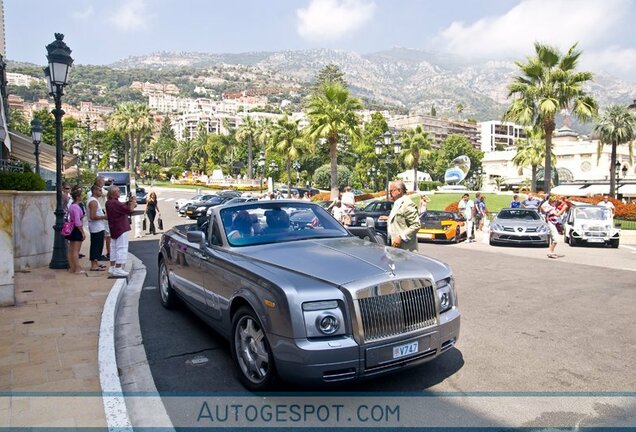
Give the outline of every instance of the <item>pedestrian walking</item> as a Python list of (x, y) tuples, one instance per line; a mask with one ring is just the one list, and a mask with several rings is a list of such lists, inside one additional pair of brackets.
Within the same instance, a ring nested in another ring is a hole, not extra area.
[(89, 259), (91, 263), (90, 271), (101, 271), (106, 270), (106, 266), (99, 264), (99, 262), (102, 258), (102, 253), (104, 245), (105, 231), (107, 223), (107, 217), (98, 199), (103, 195), (103, 190), (98, 184), (94, 184), (91, 188), (90, 195), (87, 202), (88, 214), (88, 228), (90, 235), (90, 246)]
[(127, 202), (123, 203), (119, 202), (120, 192), (119, 187), (115, 186), (111, 186), (108, 191), (108, 195), (106, 205), (106, 210), (111, 236), (111, 252), (109, 274), (114, 277), (125, 277), (129, 275), (124, 269), (127, 259), (129, 239), (129, 232), (131, 228), (128, 217), (136, 206), (136, 200), (135, 195), (131, 194)]
[(465, 193), (462, 197), (458, 204), (458, 208), (460, 215), (464, 218), (466, 225), (466, 230), (468, 242), (475, 242), (474, 221), (474, 209), (475, 205), (473, 201), (469, 199), (469, 194)]
[(555, 253), (556, 246), (561, 240), (561, 236), (558, 230), (558, 224), (559, 224), (561, 215), (567, 210), (568, 206), (566, 205), (559, 210), (556, 208), (557, 200), (553, 197), (547, 199), (541, 204), (540, 209), (541, 212), (544, 216), (550, 232), (550, 243), (549, 247), (548, 258), (556, 258), (564, 256)]
[(420, 215), (426, 213), (428, 204), (431, 200), (428, 196), (424, 194), (420, 194), (420, 200), (419, 204), (418, 211)]
[(395, 181), (390, 184), (389, 192), (390, 196), (394, 203), (393, 207), (388, 217), (387, 225), (391, 246), (415, 252), (418, 250), (417, 233), (421, 227), (418, 210), (411, 198), (406, 195), (406, 187), (403, 181)]
[(343, 212), (342, 221), (343, 225), (347, 226), (351, 225), (352, 218), (355, 208), (355, 197), (350, 186), (346, 186), (342, 194), (341, 199), (341, 204)]
[(157, 215), (161, 215), (160, 211), (158, 208), (157, 195), (153, 190), (149, 195), (147, 202), (145, 211), (144, 216), (148, 218), (149, 224), (149, 232), (152, 236), (156, 234), (155, 222), (155, 218)]

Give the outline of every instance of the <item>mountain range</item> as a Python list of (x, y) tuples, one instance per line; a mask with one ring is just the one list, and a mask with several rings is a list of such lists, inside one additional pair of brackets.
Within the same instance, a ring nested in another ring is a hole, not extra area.
[[(342, 70), (354, 94), (374, 102), (374, 106), (396, 107), (415, 113), (429, 114), (434, 105), (438, 114), (454, 117), (473, 118), (480, 121), (500, 118), (507, 104), (507, 85), (519, 71), (513, 61), (469, 61), (452, 56), (405, 48), (394, 48), (389, 50), (367, 54), (359, 54), (351, 51), (324, 49), (270, 52), (254, 52), (238, 54), (224, 54), (160, 52), (142, 56), (130, 57), (109, 66), (118, 69), (145, 69), (166, 70), (186, 67), (200, 69), (238, 65), (261, 72), (267, 72), (274, 82), (310, 83), (320, 69), (328, 64), (335, 64)], [(636, 84), (624, 81), (605, 73), (594, 74), (594, 80), (589, 86), (589, 91), (597, 100), (601, 108), (613, 104), (628, 105), (636, 96)], [(463, 106), (463, 111), (458, 113), (458, 105)]]

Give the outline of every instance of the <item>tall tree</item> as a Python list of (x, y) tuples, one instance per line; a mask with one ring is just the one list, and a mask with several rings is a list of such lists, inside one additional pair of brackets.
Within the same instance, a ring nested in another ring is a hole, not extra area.
[(422, 126), (418, 125), (414, 129), (410, 129), (403, 132), (402, 139), (404, 147), (402, 151), (402, 155), (407, 166), (412, 166), (414, 178), (414, 190), (417, 191), (418, 187), (417, 177), (420, 159), (426, 155), (430, 154), (432, 142), (427, 132), (423, 130)]
[(282, 157), (285, 162), (287, 176), (288, 198), (291, 198), (291, 178), (292, 162), (300, 157), (304, 144), (303, 135), (299, 125), (300, 120), (290, 120), (285, 116), (277, 121), (274, 128), (272, 140), (273, 150)]
[(607, 108), (594, 130), (599, 134), (599, 145), (597, 150), (599, 157), (603, 146), (607, 144), (611, 145), (610, 180), (610, 195), (616, 197), (616, 173), (615, 166), (617, 158), (617, 145), (629, 144), (629, 148), (630, 162), (633, 158), (633, 145), (636, 138), (636, 118), (626, 107), (614, 105)]
[(162, 162), (163, 166), (168, 166), (170, 163), (177, 146), (177, 141), (172, 126), (170, 118), (166, 115), (162, 122), (159, 135), (152, 145), (152, 149), (156, 157)]
[(321, 69), (318, 73), (314, 84), (312, 89), (314, 93), (319, 93), (322, 87), (326, 84), (338, 84), (345, 88), (348, 88), (348, 84), (344, 78), (344, 74), (341, 69), (337, 65), (333, 64), (328, 64)]
[(251, 180), (253, 177), (253, 145), (255, 141), (256, 137), (258, 133), (258, 125), (250, 116), (246, 116), (243, 123), (239, 126), (236, 132), (236, 139), (239, 141), (243, 141), (247, 143), (248, 155), (248, 178)]
[(546, 149), (545, 140), (542, 129), (536, 128), (529, 128), (527, 131), (527, 136), (526, 140), (518, 140), (516, 144), (516, 153), (512, 160), (515, 165), (519, 167), (524, 167), (529, 165), (531, 168), (531, 188), (534, 193), (536, 190), (537, 168), (544, 162)]
[(535, 41), (535, 56), (529, 56), (526, 63), (515, 62), (521, 72), (508, 87), (509, 97), (514, 96), (514, 100), (503, 116), (504, 120), (514, 121), (529, 126), (538, 126), (543, 129), (546, 141), (544, 191), (548, 194), (551, 188), (552, 170), (552, 135), (555, 128), (555, 116), (561, 110), (568, 110), (577, 118), (582, 121), (590, 120), (597, 115), (598, 108), (597, 103), (591, 96), (587, 95), (583, 87), (588, 81), (592, 80), (592, 74), (588, 72), (577, 72), (576, 69), (581, 52), (575, 43), (563, 56), (557, 49)]
[(154, 125), (148, 105), (132, 102), (126, 102), (117, 106), (117, 107), (109, 119), (109, 126), (116, 130), (121, 132), (126, 136), (127, 144), (126, 148), (125, 167), (132, 172), (138, 165), (140, 161), (142, 144), (152, 131)]
[(310, 122), (306, 130), (309, 138), (312, 142), (322, 143), (321, 138), (324, 138), (329, 150), (329, 155), (331, 163), (331, 199), (335, 200), (338, 196), (337, 159), (337, 145), (341, 134), (346, 135), (353, 144), (357, 143), (361, 138), (361, 134), (358, 117), (355, 111), (362, 109), (363, 105), (359, 99), (352, 97), (347, 89), (339, 84), (325, 84), (319, 91), (310, 96), (306, 112)]

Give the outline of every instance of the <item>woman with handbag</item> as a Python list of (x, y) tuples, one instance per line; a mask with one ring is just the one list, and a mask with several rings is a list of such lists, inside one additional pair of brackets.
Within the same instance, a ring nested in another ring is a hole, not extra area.
[(69, 246), (67, 256), (69, 264), (69, 272), (76, 274), (81, 274), (85, 273), (82, 269), (79, 262), (80, 256), (79, 252), (83, 241), (85, 238), (82, 219), (84, 214), (82, 209), (79, 204), (82, 200), (82, 189), (74, 189), (71, 193), (72, 204), (69, 206), (68, 213), (68, 223), (72, 224), (72, 229), (69, 234), (65, 236), (68, 241), (69, 239)]
[(154, 191), (149, 194), (149, 197), (146, 205), (145, 214), (148, 218), (149, 224), (149, 233), (152, 235), (156, 234), (155, 223), (155, 218), (158, 213), (160, 218), (160, 212), (158, 208), (157, 201), (157, 196)]

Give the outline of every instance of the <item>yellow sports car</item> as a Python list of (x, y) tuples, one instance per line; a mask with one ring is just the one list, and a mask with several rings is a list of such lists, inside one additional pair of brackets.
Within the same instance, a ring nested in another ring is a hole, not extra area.
[(466, 229), (464, 219), (454, 213), (445, 211), (427, 211), (420, 216), (421, 227), (417, 235), (418, 241), (423, 240), (437, 242), (453, 242), (457, 243), (466, 238)]

